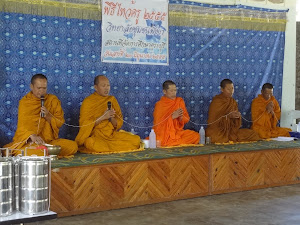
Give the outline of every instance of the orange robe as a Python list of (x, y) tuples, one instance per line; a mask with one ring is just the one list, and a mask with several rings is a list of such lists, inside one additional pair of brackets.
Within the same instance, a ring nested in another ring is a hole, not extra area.
[[(51, 123), (47, 122), (45, 118), (40, 117), (41, 104), (41, 100), (33, 95), (31, 91), (19, 101), (18, 120), (17, 130), (13, 139), (13, 142), (6, 145), (3, 147), (14, 149), (24, 149), (30, 146), (27, 152), (28, 156), (33, 154), (41, 156), (44, 153), (40, 150), (33, 149), (36, 145), (33, 143), (27, 143), (28, 138), (31, 134), (35, 134), (41, 137), (47, 144), (56, 145), (61, 145), (61, 151), (59, 156), (69, 156), (77, 153), (78, 147), (75, 141), (64, 139), (59, 139), (58, 136), (59, 132), (59, 128), (63, 125), (64, 121), (64, 114), (61, 105), (60, 100), (54, 95), (48, 93), (45, 97), (45, 101), (44, 105), (54, 117), (51, 118)], [(21, 151), (16, 150), (12, 152), (16, 155), (21, 153)]]
[[(252, 101), (251, 110), (253, 123), (251, 128), (257, 132), (261, 138), (271, 138), (281, 136), (285, 136), (289, 137), (290, 136), (289, 131), (291, 131), (291, 129), (287, 128), (282, 128), (277, 126), (278, 120), (280, 119), (281, 113), (280, 107), (278, 102), (277, 101), (273, 95), (269, 100), (265, 100), (261, 94), (259, 96)], [(266, 109), (267, 104), (272, 101), (274, 104), (274, 116), (270, 113), (267, 112)]]
[[(117, 131), (122, 127), (123, 123), (123, 118), (121, 110), (119, 104), (114, 96), (110, 96), (104, 97), (99, 95), (99, 94), (95, 92), (87, 97), (82, 103), (80, 111), (80, 119), (79, 123), (81, 127), (77, 136), (75, 139), (79, 146), (85, 146), (82, 148), (80, 148), (80, 152), (93, 154), (108, 153), (127, 152), (137, 150), (140, 148), (140, 137), (131, 133), (123, 131)], [(109, 120), (102, 120), (96, 127), (95, 124), (96, 120), (107, 110), (107, 103), (109, 100), (112, 104), (112, 108), (116, 111), (115, 117), (117, 121), (117, 126), (115, 130), (112, 124)]]
[[(161, 146), (174, 146), (184, 144), (198, 144), (200, 138), (199, 133), (191, 130), (183, 130), (184, 125), (188, 122), (190, 118), (185, 106), (184, 100), (178, 96), (174, 100), (166, 97), (162, 96), (160, 100), (156, 103), (153, 115), (154, 119), (154, 124), (153, 128), (156, 134), (156, 139), (161, 141)], [(183, 109), (184, 113), (181, 121), (177, 118), (172, 120), (172, 113), (179, 108)]]
[(211, 138), (211, 143), (225, 143), (231, 141), (235, 142), (252, 141), (256, 141), (260, 139), (257, 133), (250, 129), (240, 129), (242, 123), (241, 118), (231, 118), (224, 116), (233, 111), (238, 111), (238, 106), (236, 101), (231, 97), (225, 97), (221, 94), (214, 96), (209, 108), (208, 123), (209, 124), (206, 130), (206, 136)]

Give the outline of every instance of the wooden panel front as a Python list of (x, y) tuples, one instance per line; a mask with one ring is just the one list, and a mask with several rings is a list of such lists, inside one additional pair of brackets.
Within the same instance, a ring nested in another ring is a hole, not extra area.
[(211, 189), (212, 194), (252, 189), (286, 184), (298, 182), (299, 178), (299, 161), (300, 149), (288, 149), (286, 150), (270, 150), (251, 152), (242, 152), (218, 154), (211, 155), (212, 173), (212, 191)]
[(172, 159), (170, 162), (170, 177), (169, 181), (170, 189), (170, 197), (174, 196), (175, 197), (186, 196), (194, 194), (201, 194), (208, 193), (209, 189), (209, 173), (208, 169), (209, 165), (209, 156), (198, 156), (196, 157), (191, 157)]
[(255, 152), (251, 153), (245, 153), (245, 157), (247, 158), (247, 181), (245, 187), (254, 187), (264, 185), (265, 179), (265, 160), (264, 153), (262, 152)]
[(57, 172), (53, 172), (52, 170), (51, 177), (51, 201), (50, 203), (51, 209), (56, 209), (53, 211), (64, 212), (69, 211), (73, 211), (74, 209), (74, 203), (75, 199), (74, 192), (74, 179), (73, 175), (75, 171), (72, 169), (66, 168), (68, 169), (60, 170), (56, 169), (53, 171), (59, 171)]
[(272, 150), (226, 153), (221, 153), (198, 156), (144, 161), (82, 167), (56, 169), (52, 170), (52, 179), (51, 210), (57, 212), (59, 216), (73, 215), (99, 211), (153, 203), (200, 196), (214, 194), (276, 186), (296, 183), (300, 183), (300, 149), (290, 149), (282, 150)]
[[(209, 155), (204, 156), (186, 157), (180, 158), (124, 163), (96, 166), (60, 169), (57, 173), (52, 171), (52, 183), (57, 185), (53, 186), (51, 198), (53, 202), (50, 209), (62, 215), (72, 215), (81, 213), (139, 205), (151, 203), (198, 196), (207, 195), (209, 190)], [(65, 189), (61, 193), (61, 187)], [(64, 194), (67, 191), (68, 195)]]

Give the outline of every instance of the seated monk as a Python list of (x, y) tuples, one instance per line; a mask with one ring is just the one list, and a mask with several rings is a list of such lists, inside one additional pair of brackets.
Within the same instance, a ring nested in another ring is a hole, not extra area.
[(94, 84), (95, 92), (84, 99), (81, 106), (79, 123), (81, 127), (75, 140), (81, 148), (80, 147), (80, 152), (93, 154), (108, 153), (127, 152), (137, 150), (140, 148), (140, 137), (131, 133), (123, 131), (119, 131), (123, 124), (123, 116), (119, 105), (115, 97), (109, 95), (110, 89), (110, 82), (105, 76), (101, 75), (94, 78)]
[(236, 101), (232, 97), (234, 90), (234, 86), (232, 81), (228, 79), (221, 80), (221, 94), (217, 95), (213, 98), (209, 108), (208, 122), (208, 126), (206, 130), (206, 136), (211, 137), (211, 143), (225, 143), (231, 141), (235, 142), (252, 141), (256, 141), (260, 139), (257, 133), (250, 129), (240, 129), (242, 121), (241, 120), (241, 115), (238, 110), (238, 106)]
[(176, 97), (177, 90), (176, 85), (173, 81), (168, 80), (163, 83), (163, 94), (165, 94), (161, 98), (155, 105), (154, 114), (153, 112), (154, 122), (153, 128), (156, 134), (156, 139), (161, 141), (161, 146), (175, 146), (185, 144), (198, 144), (200, 138), (199, 133), (191, 130), (183, 130), (184, 125), (188, 122), (190, 118), (188, 113), (183, 99), (179, 97)]
[[(76, 142), (70, 140), (58, 138), (59, 128), (64, 124), (64, 113), (61, 106), (60, 100), (55, 95), (47, 94), (47, 78), (42, 74), (36, 74), (31, 78), (31, 82), (30, 86), (31, 92), (27, 93), (19, 102), (18, 121), (17, 129), (12, 143), (3, 146), (6, 148), (23, 150), (30, 146), (27, 152), (27, 156), (33, 154), (41, 156), (44, 153), (38, 149), (32, 149), (39, 145), (48, 144), (61, 146), (61, 151), (59, 156), (70, 156), (76, 153), (78, 149)], [(22, 152), (18, 150), (14, 150), (12, 154), (16, 155)]]
[(277, 126), (278, 121), (281, 115), (281, 112), (279, 104), (273, 95), (273, 85), (269, 83), (265, 83), (262, 87), (261, 94), (259, 94), (257, 98), (255, 98), (252, 102), (251, 108), (252, 118), (253, 123), (251, 128), (258, 133), (261, 138), (271, 138), (281, 136), (285, 136), (290, 137), (289, 131), (292, 129), (286, 128), (282, 128)]

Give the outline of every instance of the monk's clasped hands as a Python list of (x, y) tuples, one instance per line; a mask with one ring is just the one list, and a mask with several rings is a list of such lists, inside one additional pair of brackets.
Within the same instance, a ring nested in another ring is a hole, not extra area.
[(271, 101), (267, 104), (266, 108), (267, 112), (273, 114), (274, 112), (273, 113), (274, 109), (274, 103)]
[(175, 119), (183, 116), (183, 110), (184, 109), (180, 108), (176, 110), (172, 113), (172, 118)]
[(229, 114), (229, 118), (240, 118), (241, 117), (241, 113), (237, 111), (234, 111)]

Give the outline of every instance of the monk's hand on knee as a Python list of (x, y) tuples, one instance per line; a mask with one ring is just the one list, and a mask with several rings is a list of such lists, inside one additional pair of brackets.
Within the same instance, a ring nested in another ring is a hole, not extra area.
[(40, 145), (45, 143), (43, 139), (39, 136), (35, 134), (30, 135), (29, 137), (31, 141), (32, 142), (36, 144)]

